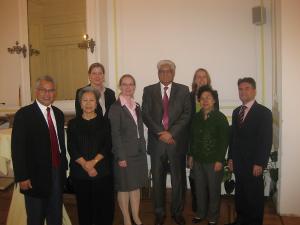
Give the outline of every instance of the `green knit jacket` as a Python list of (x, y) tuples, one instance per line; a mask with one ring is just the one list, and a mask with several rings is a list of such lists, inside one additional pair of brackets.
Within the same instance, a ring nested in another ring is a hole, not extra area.
[(200, 112), (196, 113), (192, 119), (190, 131), (190, 147), (188, 155), (192, 156), (194, 160), (201, 163), (205, 163), (224, 162), (226, 153), (228, 147), (229, 141), (229, 125), (226, 116), (221, 112), (217, 110), (211, 111), (208, 115), (208, 117), (205, 121), (204, 116), (202, 109)]

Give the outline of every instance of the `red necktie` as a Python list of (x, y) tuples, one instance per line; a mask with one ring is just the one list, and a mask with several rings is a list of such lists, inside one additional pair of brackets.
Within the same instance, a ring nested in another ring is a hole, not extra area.
[(48, 106), (47, 108), (47, 118), (49, 131), (50, 137), (51, 146), (52, 160), (52, 166), (56, 168), (58, 167), (60, 163), (60, 159), (59, 146), (57, 137), (55, 129), (51, 116), (50, 112), (50, 108)]
[(245, 109), (246, 111), (247, 106), (245, 106), (243, 105), (240, 110), (238, 118), (238, 123), (240, 128), (241, 127), (244, 121)]
[(169, 115), (168, 110), (169, 112), (168, 108), (169, 102), (168, 96), (166, 90), (167, 92), (168, 87), (164, 87), (163, 105), (163, 120), (162, 118), (163, 125), (165, 130), (168, 130), (169, 124)]

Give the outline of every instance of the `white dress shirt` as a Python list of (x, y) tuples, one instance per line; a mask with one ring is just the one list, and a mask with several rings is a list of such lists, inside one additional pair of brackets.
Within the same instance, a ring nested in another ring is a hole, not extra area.
[(165, 93), (164, 87), (168, 87), (168, 90), (167, 88), (166, 93), (168, 97), (169, 100), (172, 86), (172, 81), (170, 84), (166, 86), (161, 83), (160, 82), (161, 92), (162, 99), (164, 97), (164, 93)]
[(36, 101), (43, 115), (48, 126), (49, 126), (48, 123), (47, 114), (47, 110), (48, 106), (50, 108), (50, 112), (51, 118), (53, 122), (57, 138), (59, 145), (59, 151), (61, 152), (59, 140), (57, 132), (57, 126), (55, 116), (51, 105), (47, 106), (42, 105), (36, 98)]

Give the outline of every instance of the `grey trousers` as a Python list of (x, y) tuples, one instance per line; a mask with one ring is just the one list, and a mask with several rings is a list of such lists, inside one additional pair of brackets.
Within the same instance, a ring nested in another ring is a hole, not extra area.
[(223, 176), (223, 170), (216, 172), (214, 170), (214, 163), (205, 164), (199, 163), (194, 161), (193, 166), (191, 173), (193, 174), (195, 185), (196, 198), (197, 206), (196, 216), (203, 219), (207, 218), (209, 222), (217, 222), (219, 217), (220, 209), (220, 204), (221, 184)]
[(166, 204), (166, 176), (169, 171), (171, 178), (172, 191), (171, 198), (171, 216), (181, 215), (183, 210), (185, 193), (185, 177), (183, 173), (183, 167), (185, 158), (183, 154), (176, 154), (176, 150), (175, 152), (174, 149), (167, 149), (160, 154), (151, 155), (151, 170), (153, 178), (153, 190), (154, 210), (157, 217), (165, 216), (166, 212), (165, 206)]

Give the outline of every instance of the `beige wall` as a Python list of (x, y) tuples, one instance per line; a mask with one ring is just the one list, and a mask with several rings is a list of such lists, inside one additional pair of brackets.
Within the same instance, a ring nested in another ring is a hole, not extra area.
[(14, 46), (16, 41), (20, 41), (19, 37), (20, 33), (19, 20), (19, 9), (18, 0), (2, 0), (0, 3), (0, 9), (4, 9), (0, 13), (0, 25), (1, 29), (0, 42), (0, 102), (5, 102), (7, 107), (3, 107), (0, 104), (0, 111), (3, 108), (19, 105), (19, 89), (21, 81), (21, 61), (23, 56), (14, 54), (9, 54), (6, 48)]
[(279, 87), (281, 94), (281, 123), (282, 127), (281, 134), (280, 174), (279, 179), (280, 184), (279, 187), (278, 207), (280, 214), (292, 214), (300, 216), (300, 182), (299, 169), (300, 151), (299, 147), (300, 123), (300, 104), (298, 98), (298, 93), (300, 81), (300, 66), (299, 62), (300, 56), (300, 46), (299, 42), (300, 38), (300, 16), (299, 12), (300, 4), (299, 0), (281, 0), (281, 8), (280, 12), (281, 16), (281, 23), (279, 28), (281, 28), (281, 66), (279, 77), (281, 85)]

